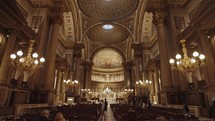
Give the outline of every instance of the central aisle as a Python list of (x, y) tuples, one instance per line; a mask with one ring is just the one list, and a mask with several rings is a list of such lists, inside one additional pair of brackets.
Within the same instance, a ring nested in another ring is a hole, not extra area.
[(103, 119), (104, 120), (99, 119), (99, 121), (116, 121), (114, 117), (113, 113), (110, 107), (110, 105), (108, 105), (107, 112), (105, 114), (105, 120)]

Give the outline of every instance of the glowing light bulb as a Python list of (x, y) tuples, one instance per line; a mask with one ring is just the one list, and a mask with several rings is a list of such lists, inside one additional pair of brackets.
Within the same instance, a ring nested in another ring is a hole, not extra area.
[(146, 79), (146, 83), (149, 83), (148, 79), (147, 81)]
[(199, 55), (200, 54), (196, 51), (192, 53), (194, 54), (193, 55), (194, 57), (198, 57)]
[(178, 61), (175, 63), (178, 65), (181, 63)]
[(200, 54), (199, 58), (202, 60), (206, 59), (205, 58), (205, 55), (201, 54)]
[(170, 64), (174, 64), (175, 62), (175, 60), (171, 58), (169, 61)]
[(18, 53), (17, 54), (18, 56), (22, 56), (23, 54), (24, 53), (20, 50), (16, 52)]
[(181, 55), (179, 54), (177, 54), (176, 57), (176, 59), (179, 59), (177, 60), (181, 59)]
[(11, 59), (15, 59), (16, 57), (16, 55), (15, 54), (11, 54), (10, 57)]
[(20, 58), (19, 61), (23, 63), (25, 60), (24, 58)]
[(32, 56), (33, 58), (37, 58), (38, 56), (38, 54), (37, 53), (33, 53)]
[(40, 61), (36, 60), (33, 62), (37, 65), (39, 62)]
[(40, 62), (43, 62), (41, 63), (45, 62), (45, 58), (41, 57), (43, 58), (40, 58)]

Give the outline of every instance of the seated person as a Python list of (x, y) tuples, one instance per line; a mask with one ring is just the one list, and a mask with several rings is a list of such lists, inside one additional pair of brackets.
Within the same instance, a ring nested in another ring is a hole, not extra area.
[(128, 111), (128, 120), (126, 121), (137, 121), (136, 112), (134, 108), (132, 107), (130, 107)]
[(62, 113), (57, 113), (55, 117), (54, 121), (66, 121)]
[(38, 121), (50, 121), (49, 116), (50, 113), (49, 110), (44, 110), (41, 112), (41, 116), (37, 119), (35, 120)]

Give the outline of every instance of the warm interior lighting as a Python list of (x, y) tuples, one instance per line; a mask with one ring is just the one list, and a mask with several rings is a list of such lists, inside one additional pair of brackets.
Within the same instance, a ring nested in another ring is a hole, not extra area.
[[(16, 52), (18, 53), (14, 54), (11, 54), (10, 56), (12, 65), (16, 68), (20, 69), (24, 71), (28, 71), (32, 72), (32, 71), (37, 69), (41, 67), (42, 67), (42, 66), (45, 61), (45, 60), (42, 56), (39, 60), (38, 62), (38, 54), (36, 53), (34, 53), (32, 54), (34, 41), (35, 40), (30, 40), (30, 42), (27, 55), (26, 57), (23, 57), (23, 52), (20, 50)], [(32, 55), (31, 57), (31, 53)]]
[(90, 93), (91, 92), (90, 89), (82, 89), (80, 90), (84, 93)]
[(131, 93), (135, 90), (133, 89), (125, 89), (125, 93), (128, 93), (126, 92)]
[(75, 86), (80, 83), (79, 82), (79, 81), (76, 80), (72, 81), (70, 79), (62, 81), (67, 84), (69, 86)]
[(182, 56), (180, 54), (176, 54), (175, 58), (176, 58), (175, 60), (171, 58), (169, 61), (169, 62), (171, 65), (172, 69), (176, 69), (176, 70), (184, 72), (188, 71), (192, 71), (198, 69), (206, 63), (204, 63), (205, 55), (198, 53), (200, 52), (194, 51), (192, 55), (194, 57), (188, 57), (187, 52), (186, 46), (185, 45), (185, 41), (187, 40), (181, 40), (180, 42), (182, 46), (183, 55), (183, 59)]
[(140, 81), (136, 81), (136, 85), (145, 86), (149, 86), (147, 85), (152, 83), (152, 81), (147, 80), (143, 81), (139, 80)]

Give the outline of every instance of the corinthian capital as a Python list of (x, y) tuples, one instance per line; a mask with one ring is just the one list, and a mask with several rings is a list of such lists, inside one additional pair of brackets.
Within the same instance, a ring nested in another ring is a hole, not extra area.
[(168, 23), (168, 18), (167, 14), (155, 13), (153, 16), (154, 20), (153, 18), (153, 23), (156, 25), (163, 24), (164, 25)]
[(54, 0), (54, 4), (52, 8), (51, 6), (49, 9), (50, 12), (49, 15), (49, 22), (52, 24), (63, 24), (63, 15), (64, 9), (63, 5), (64, 5), (63, 1), (59, 0)]
[(63, 17), (60, 15), (51, 15), (50, 14), (49, 19), (50, 24), (61, 24), (59, 25), (63, 24)]

